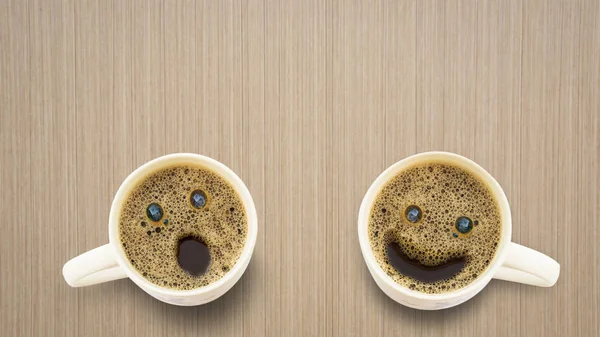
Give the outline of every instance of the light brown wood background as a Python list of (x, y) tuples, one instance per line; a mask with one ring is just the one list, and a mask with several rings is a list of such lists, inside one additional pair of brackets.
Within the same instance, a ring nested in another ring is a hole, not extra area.
[[(516, 336), (596, 336), (600, 328), (600, 191), (600, 2), (596, 0), (560, 1), (428, 1), (256, 0), (238, 1), (0, 0), (0, 190), (2, 213), (0, 224), (0, 336), (159, 336)], [(429, 313), (405, 308), (388, 299), (373, 282), (363, 261), (357, 240), (356, 219), (361, 198), (377, 175), (394, 162), (415, 153), (434, 149), (452, 151), (474, 159), (494, 175), (505, 189), (513, 209), (514, 240), (550, 255), (563, 265), (558, 285), (549, 289), (495, 281), (471, 301), (450, 310)], [(68, 288), (60, 273), (64, 261), (108, 241), (107, 220), (111, 199), (123, 179), (138, 166), (159, 155), (186, 151), (212, 156), (234, 169), (248, 185), (258, 209), (260, 232), (252, 262), (242, 280), (222, 298), (205, 306), (186, 308), (170, 306), (152, 299), (127, 279), (80, 289)]]

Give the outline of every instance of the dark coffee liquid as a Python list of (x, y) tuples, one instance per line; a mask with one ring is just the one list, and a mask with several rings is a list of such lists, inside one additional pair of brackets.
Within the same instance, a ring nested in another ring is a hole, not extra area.
[(194, 237), (186, 237), (179, 241), (177, 256), (179, 265), (187, 272), (195, 276), (205, 273), (209, 266), (211, 261), (210, 253), (206, 244), (200, 240)]
[(466, 263), (466, 258), (461, 258), (451, 259), (440, 265), (434, 266), (427, 266), (423, 265), (417, 260), (409, 258), (403, 251), (400, 245), (395, 242), (388, 243), (387, 253), (388, 259), (391, 265), (397, 270), (404, 275), (411, 277), (416, 280), (429, 283), (448, 279), (460, 272)]

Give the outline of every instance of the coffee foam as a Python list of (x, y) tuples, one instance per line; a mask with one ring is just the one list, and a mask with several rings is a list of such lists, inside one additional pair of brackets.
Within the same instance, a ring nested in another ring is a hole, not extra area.
[[(144, 178), (130, 193), (126, 200), (120, 215), (119, 234), (123, 249), (132, 266), (145, 278), (158, 286), (181, 290), (189, 290), (208, 285), (223, 277), (236, 263), (242, 252), (248, 231), (246, 212), (240, 197), (229, 183), (214, 172), (200, 167), (190, 166), (176, 166), (157, 171)], [(208, 246), (212, 258), (207, 271), (203, 275), (196, 276), (189, 274), (179, 266), (177, 257), (179, 240), (190, 236), (198, 238)], [(190, 204), (190, 194), (197, 189), (203, 190), (209, 197), (205, 208), (197, 209)], [(146, 216), (146, 208), (151, 203), (157, 203), (162, 207), (164, 215), (160, 221), (154, 223)], [(162, 223), (166, 219), (168, 224)]]
[[(495, 255), (501, 232), (501, 218), (498, 205), (489, 188), (473, 175), (461, 168), (443, 163), (427, 163), (410, 168), (400, 173), (389, 181), (378, 194), (371, 209), (368, 228), (370, 244), (376, 259), (382, 269), (400, 285), (425, 293), (441, 293), (455, 290), (466, 286), (483, 273)], [(451, 278), (430, 283), (419, 281), (398, 272), (390, 263), (387, 256), (387, 246), (392, 242), (397, 242), (408, 257), (417, 260), (424, 266), (436, 266), (454, 258), (466, 258), (465, 267), (457, 274)], [(461, 216), (467, 216), (477, 223), (469, 233), (463, 235), (455, 227), (456, 219)], [(423, 212), (423, 218), (416, 224), (409, 222), (405, 216), (405, 209), (411, 205), (417, 205)]]

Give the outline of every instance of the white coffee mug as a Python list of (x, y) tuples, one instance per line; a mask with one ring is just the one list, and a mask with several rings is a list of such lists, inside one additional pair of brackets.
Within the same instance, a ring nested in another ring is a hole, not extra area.
[[(485, 170), (473, 161), (456, 154), (444, 152), (427, 152), (414, 155), (397, 162), (384, 171), (372, 184), (365, 195), (359, 210), (358, 223), (358, 235), (363, 256), (373, 278), (384, 293), (397, 302), (406, 306), (418, 309), (433, 310), (448, 308), (458, 305), (470, 299), (478, 293), (489, 283), (492, 278), (538, 286), (547, 287), (553, 286), (559, 277), (560, 265), (553, 259), (539, 252), (515, 243), (511, 242), (511, 232), (512, 228), (510, 207), (505, 194), (498, 182)], [(382, 269), (376, 260), (370, 245), (368, 234), (368, 222), (371, 209), (376, 197), (385, 184), (402, 171), (419, 164), (432, 162), (444, 163), (460, 167), (475, 175), (489, 187), (498, 203), (500, 210), (502, 222), (502, 229), (501, 238), (495, 255), (488, 267), (478, 278), (463, 288), (450, 292), (438, 294), (428, 294), (409, 289), (398, 284)]]
[[(223, 164), (211, 158), (196, 154), (181, 153), (163, 156), (155, 159), (143, 165), (130, 174), (120, 186), (112, 203), (109, 218), (109, 243), (91, 250), (72, 259), (63, 266), (63, 275), (67, 283), (74, 287), (81, 287), (110, 281), (128, 277), (146, 292), (158, 300), (175, 305), (188, 306), (199, 305), (212, 301), (226, 293), (241, 277), (249, 264), (255, 245), (257, 237), (257, 216), (255, 206), (249, 191), (243, 182), (233, 171)], [(228, 181), (240, 196), (246, 210), (248, 230), (245, 244), (240, 257), (231, 270), (218, 280), (206, 286), (191, 290), (176, 290), (161, 287), (150, 282), (140, 275), (132, 266), (126, 257), (121, 244), (118, 231), (118, 220), (126, 198), (139, 181), (157, 170), (175, 165), (191, 165), (204, 167), (216, 173)]]

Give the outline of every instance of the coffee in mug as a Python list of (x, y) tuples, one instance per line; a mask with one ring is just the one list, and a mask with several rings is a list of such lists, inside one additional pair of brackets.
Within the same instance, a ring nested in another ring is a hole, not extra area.
[(493, 278), (538, 286), (547, 287), (555, 285), (560, 273), (560, 265), (549, 256), (511, 241), (512, 226), (510, 206), (504, 192), (498, 182), (484, 169), (473, 161), (456, 154), (445, 152), (425, 152), (408, 157), (392, 165), (377, 177), (366, 193), (361, 204), (358, 217), (358, 237), (362, 253), (368, 269), (379, 288), (396, 302), (417, 309), (434, 310), (452, 307), (468, 300), (480, 292)]
[(108, 218), (108, 233), (109, 243), (86, 252), (68, 261), (63, 267), (63, 275), (67, 283), (74, 287), (82, 287), (124, 278), (128, 278), (150, 295), (166, 303), (185, 306), (199, 305), (215, 300), (227, 292), (241, 278), (249, 263), (256, 243), (258, 228), (256, 209), (249, 191), (241, 179), (230, 169), (223, 164), (209, 157), (188, 153), (176, 153), (156, 158), (139, 167), (126, 178), (115, 194)]
[(404, 170), (388, 181), (378, 194), (371, 208), (368, 233), (371, 247), (380, 266), (394, 281), (407, 288), (425, 293), (442, 293), (462, 288), (472, 282), (485, 271), (496, 252), (501, 232), (501, 217), (497, 202), (486, 184), (463, 168), (442, 162), (424, 162)]
[(127, 197), (119, 218), (119, 234), (122, 247), (132, 266), (145, 278), (158, 286), (182, 290), (188, 290), (205, 286), (216, 281), (226, 274), (237, 261), (243, 249), (247, 233), (247, 224), (246, 213), (240, 197), (229, 183), (216, 173), (200, 166), (178, 165), (160, 169), (148, 175), (135, 186)]

